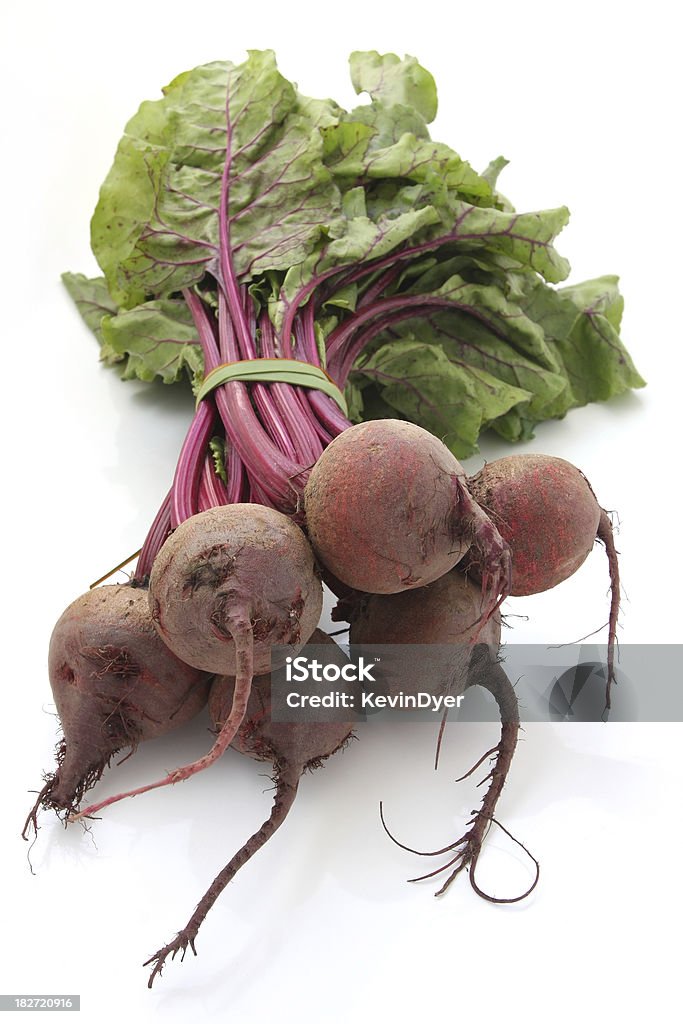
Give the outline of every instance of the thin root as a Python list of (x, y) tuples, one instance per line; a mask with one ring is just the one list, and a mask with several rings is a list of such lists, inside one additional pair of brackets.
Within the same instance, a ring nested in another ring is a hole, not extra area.
[(143, 963), (143, 966), (148, 966), (154, 964), (148, 983), (148, 988), (152, 988), (153, 983), (156, 976), (161, 974), (166, 960), (170, 954), (173, 961), (178, 953), (181, 952), (181, 964), (184, 960), (188, 945), (190, 947), (194, 955), (197, 956), (197, 952), (194, 940), (194, 936), (188, 934), (186, 930), (181, 930), (173, 941), (159, 950), (151, 957)]
[(448, 717), (448, 708), (445, 708), (441, 719), (435, 753), (434, 770), (437, 771), (439, 763), (441, 749)]
[[(495, 760), (492, 770), (483, 782), (490, 778), (490, 783), (479, 810), (472, 812), (473, 816), (467, 824), (467, 830), (459, 839), (437, 851), (419, 851), (402, 844), (389, 832), (384, 819), (383, 808), (380, 803), (380, 815), (384, 829), (396, 845), (409, 852), (422, 856), (436, 856), (458, 851), (447, 863), (429, 872), (408, 880), (414, 882), (435, 877), (452, 868), (451, 872), (435, 896), (443, 895), (463, 869), (468, 869), (470, 883), (473, 889), (481, 898), (494, 903), (516, 903), (527, 897), (537, 885), (540, 874), (540, 865), (527, 848), (494, 818), (494, 811), (507, 777), (516, 746), (520, 727), (518, 702), (514, 689), (498, 662), (490, 660), (485, 671), (478, 676), (476, 685), (482, 685), (492, 693), (498, 705), (501, 716), (501, 737), (497, 746), (487, 751), (462, 779), (467, 778), (490, 756), (495, 755)], [(495, 822), (517, 845), (521, 846), (535, 864), (535, 878), (523, 894), (508, 898), (497, 897), (483, 891), (476, 881), (475, 874), (482, 846), (490, 827)]]
[(34, 840), (37, 837), (38, 829), (37, 819), (39, 811), (44, 804), (45, 799), (53, 787), (53, 780), (51, 776), (40, 791), (34, 804), (26, 819), (21, 835), (25, 841), (29, 841), (30, 832), (32, 828), (34, 835)]
[(200, 927), (215, 902), (239, 870), (273, 835), (285, 819), (294, 802), (302, 767), (295, 765), (276, 765), (276, 785), (274, 802), (270, 815), (260, 828), (240, 849), (216, 877), (200, 901), (187, 924), (170, 943), (156, 952), (143, 966), (154, 965), (148, 981), (148, 988), (152, 987), (155, 977), (160, 974), (169, 955), (174, 959), (178, 952), (182, 951), (181, 962), (189, 945), (196, 957), (195, 940)]
[[(437, 897), (443, 895), (462, 870), (469, 866), (469, 876), (471, 886), (478, 895), (489, 902), (501, 904), (510, 904), (519, 902), (528, 897), (537, 886), (540, 876), (540, 865), (538, 861), (523, 843), (513, 836), (496, 818), (491, 817), (488, 825), (495, 824), (510, 838), (523, 849), (535, 865), (535, 874), (532, 883), (522, 894), (507, 898), (494, 896), (482, 890), (476, 881), (475, 872), (481, 850), (481, 842), (476, 849), (467, 848), (461, 851), (446, 864), (428, 873), (409, 879), (409, 882), (421, 881), (438, 876), (454, 865), (457, 865), (440, 888), (433, 894)], [(467, 833), (459, 840), (457, 845), (470, 842), (471, 833)], [(485, 834), (489, 831), (487, 827)]]
[(620, 582), (618, 558), (618, 553), (614, 544), (614, 538), (612, 524), (609, 516), (605, 510), (601, 510), (601, 515), (597, 533), (597, 537), (604, 546), (608, 557), (611, 595), (609, 623), (607, 663), (608, 667), (605, 697), (607, 712), (611, 707), (611, 686), (616, 683), (614, 664), (615, 658), (615, 648), (617, 644), (617, 626), (620, 603)]
[(463, 781), (472, 775), (481, 765), (487, 758), (497, 754), (500, 746), (496, 745), (483, 754), (471, 769), (455, 780), (456, 783)]
[(438, 856), (451, 851), (464, 841), (460, 840), (436, 851), (420, 851), (410, 847), (400, 842), (389, 829), (384, 818), (383, 803), (381, 800), (379, 806), (381, 823), (386, 833), (395, 845), (408, 852), (421, 856)]
[[(43, 773), (44, 785), (38, 794), (36, 800), (25, 821), (21, 835), (24, 840), (28, 841), (32, 830), (36, 838), (38, 831), (38, 816), (41, 809), (54, 810), (65, 826), (78, 817), (77, 808), (85, 793), (98, 782), (111, 759), (119, 750), (112, 752), (107, 760), (91, 767), (83, 774), (76, 773), (75, 781), (65, 783), (64, 775), (67, 752), (66, 740), (62, 739), (57, 743), (56, 754), (57, 769), (51, 774)], [(59, 787), (68, 792), (68, 799), (56, 800), (53, 795)], [(69, 779), (75, 776), (70, 772)]]

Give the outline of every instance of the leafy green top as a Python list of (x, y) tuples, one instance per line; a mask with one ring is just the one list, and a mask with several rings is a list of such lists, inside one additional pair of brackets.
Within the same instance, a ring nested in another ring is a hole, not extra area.
[(558, 289), (570, 268), (553, 243), (569, 216), (566, 208), (518, 214), (497, 190), (497, 177), (507, 161), (499, 157), (480, 175), (449, 146), (431, 140), (427, 126), (436, 114), (436, 89), (432, 76), (412, 57), (356, 52), (350, 58), (352, 85), (370, 100), (347, 113), (333, 101), (306, 98), (279, 73), (272, 51), (250, 51), (245, 63), (214, 62), (177, 76), (158, 100), (144, 103), (126, 126), (92, 220), (90, 240), (104, 277), (63, 276), (70, 294), (100, 343), (102, 360), (119, 364), (123, 377), (201, 380), (203, 364), (196, 331), (182, 291), (190, 288), (215, 307), (220, 268), (221, 189), (228, 185), (230, 200), (225, 229), (236, 279), (269, 314), (278, 338), (286, 344), (302, 308), (311, 309), (318, 345), (332, 375), (343, 385), (354, 419), (390, 414), (407, 417), (435, 432), (461, 457), (474, 451), (480, 431), (490, 426), (508, 440), (530, 437), (535, 423), (592, 400), (602, 400), (643, 384), (619, 337), (622, 303), (614, 276)]

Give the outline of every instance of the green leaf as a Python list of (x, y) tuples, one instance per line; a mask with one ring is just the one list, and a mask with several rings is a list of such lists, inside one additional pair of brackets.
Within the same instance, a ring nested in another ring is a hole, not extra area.
[(619, 278), (614, 275), (606, 275), (601, 277), (565, 287), (559, 290), (558, 294), (563, 298), (568, 300), (584, 312), (598, 313), (604, 316), (615, 330), (620, 330), (624, 307), (624, 301), (619, 290)]
[[(323, 224), (339, 212), (340, 195), (321, 159), (322, 141), (318, 125), (331, 117), (330, 106), (300, 101), (293, 86), (278, 73), (272, 51), (251, 51), (243, 65), (216, 62), (179, 75), (164, 91), (164, 99), (143, 105), (127, 126), (112, 168), (104, 184), (92, 224), (92, 246), (117, 302), (129, 309), (151, 296), (164, 297), (199, 282), (207, 271), (217, 271), (221, 180), (224, 164), (228, 161), (228, 215), (232, 261), (239, 278), (247, 281), (267, 270), (285, 270), (306, 257), (320, 236)], [(230, 152), (225, 148), (230, 127)]]
[(501, 171), (510, 163), (504, 156), (499, 156), (490, 162), (487, 167), (482, 173), (482, 177), (487, 181), (492, 188), (495, 188), (497, 184), (497, 180)]
[(361, 414), (356, 422), (378, 419), (396, 418), (401, 419), (407, 419), (397, 409), (384, 400), (381, 388), (374, 386), (373, 381), (358, 374), (354, 374), (351, 382), (357, 389), (362, 400)]
[(119, 305), (134, 305), (145, 298), (145, 288), (128, 283), (127, 263), (135, 253), (139, 241), (149, 225), (154, 213), (156, 193), (162, 188), (162, 175), (169, 158), (169, 151), (161, 145), (166, 125), (166, 114), (162, 101), (143, 103), (136, 114), (126, 126), (126, 131), (118, 146), (114, 163), (100, 190), (100, 197), (91, 222), (91, 244), (93, 252), (105, 276), (109, 290)]
[(404, 132), (394, 144), (378, 147), (374, 145), (376, 133), (371, 126), (357, 121), (339, 123), (323, 130), (324, 149), (323, 156), (326, 165), (337, 178), (346, 179), (401, 179), (420, 183), (429, 181), (433, 175), (437, 175), (446, 188), (471, 201), (491, 198), (491, 189), (488, 183), (474, 171), (471, 165), (445, 144), (418, 137), (412, 132)]
[(507, 212), (514, 212), (514, 207), (510, 201), (497, 190), (497, 180), (502, 170), (508, 165), (509, 161), (501, 155), (490, 162), (486, 169), (482, 172), (482, 176), (490, 185), (494, 191), (495, 201), (493, 205), (498, 209)]
[(103, 277), (88, 278), (84, 275), (65, 272), (62, 276), (62, 281), (85, 323), (102, 345), (103, 339), (101, 326), (103, 317), (117, 313), (117, 308), (110, 295)]
[(322, 303), (323, 308), (327, 310), (331, 307), (336, 307), (344, 310), (355, 311), (358, 298), (358, 286), (354, 282), (339, 289)]
[[(418, 139), (429, 140), (429, 131), (423, 118), (412, 108), (400, 105), (388, 107), (375, 103), (357, 107), (348, 113), (343, 113), (335, 122), (324, 126), (323, 136), (331, 153), (336, 140), (348, 134), (352, 137), (357, 133), (365, 138), (363, 151), (366, 161), (376, 151), (385, 149), (399, 142), (405, 134), (412, 134)], [(346, 132), (347, 127), (351, 132)]]
[(363, 392), (361, 387), (355, 380), (351, 379), (346, 384), (344, 393), (346, 401), (348, 413), (348, 419), (353, 423), (361, 422), (364, 418), (363, 413), (364, 402), (363, 401)]
[(209, 443), (209, 447), (214, 464), (214, 469), (218, 477), (227, 485), (226, 458), (226, 449), (225, 438), (217, 436), (211, 439)]
[(427, 123), (433, 121), (437, 111), (437, 96), (436, 85), (431, 74), (422, 67), (415, 58), (408, 55), (402, 60), (393, 53), (381, 55), (376, 51), (355, 51), (349, 58), (352, 83), (356, 93), (366, 92), (373, 99), (387, 106), (400, 105), (414, 108)]
[(558, 338), (555, 347), (567, 373), (576, 404), (582, 405), (592, 401), (605, 400), (631, 389), (645, 387), (645, 382), (636, 369), (620, 338), (618, 331), (623, 309), (623, 300), (618, 289), (618, 277), (605, 276), (600, 278), (560, 290), (559, 295), (573, 304), (579, 313), (566, 337)]
[(479, 433), (487, 423), (529, 397), (526, 391), (506, 384), (480, 369), (451, 362), (441, 347), (413, 339), (405, 339), (382, 346), (357, 368), (357, 373), (373, 381), (385, 402), (404, 416), (434, 433), (460, 458), (475, 452)]
[(311, 126), (321, 128), (337, 122), (344, 113), (343, 109), (332, 99), (317, 99), (297, 94), (296, 109)]
[[(429, 294), (429, 298), (452, 305), (453, 312), (458, 312), (482, 323), (493, 336), (506, 341), (540, 365), (551, 371), (559, 370), (557, 360), (546, 342), (543, 330), (534, 320), (529, 317), (518, 303), (508, 299), (498, 286), (484, 283), (471, 283), (465, 280), (461, 274), (452, 275), (442, 286)], [(414, 288), (411, 294), (418, 294)]]
[[(495, 333), (479, 319), (458, 311), (437, 310), (418, 318), (408, 319), (392, 327), (392, 336), (399, 341), (415, 339), (441, 348), (452, 363), (478, 374), (482, 373), (523, 394), (525, 414), (536, 421), (560, 414), (554, 411), (560, 407), (565, 411), (572, 404), (572, 394), (560, 363), (554, 369), (550, 369), (521, 352), (509, 341)], [(380, 334), (375, 340), (373, 348), (391, 344), (388, 334)]]
[(476, 245), (483, 245), (492, 250), (512, 257), (522, 267), (527, 267), (539, 273), (549, 282), (556, 283), (566, 279), (570, 269), (568, 261), (559, 255), (553, 245), (554, 240), (569, 220), (569, 210), (565, 207), (521, 214), (492, 208), (482, 208), (448, 197), (448, 216), (452, 218), (453, 225), (446, 234), (449, 240)]
[(492, 430), (504, 439), (510, 442), (518, 442), (530, 440), (534, 437), (534, 427), (537, 420), (523, 416), (519, 408), (513, 408), (490, 424)]
[[(340, 268), (386, 255), (427, 226), (437, 223), (440, 217), (434, 208), (428, 207), (400, 214), (395, 217), (381, 217), (375, 222), (365, 214), (364, 191), (358, 187), (345, 195), (343, 214), (332, 222), (326, 235), (313, 252), (302, 262), (290, 268), (285, 277), (282, 289), (282, 299), (286, 302), (292, 300), (300, 290), (331, 269)], [(282, 322), (283, 307), (280, 302), (272, 311), (276, 325)]]
[(172, 383), (187, 375), (196, 383), (203, 373), (203, 359), (192, 317), (185, 302), (177, 299), (161, 299), (145, 303), (130, 311), (124, 311), (103, 320), (102, 329), (105, 343), (109, 351), (120, 360), (126, 360), (122, 379), (136, 378), (150, 382), (157, 376), (165, 383)]
[(381, 217), (392, 218), (421, 209), (433, 209), (431, 192), (421, 185), (406, 185), (399, 181), (387, 181), (383, 180), (366, 185), (364, 192), (364, 209), (370, 219), (377, 222)]

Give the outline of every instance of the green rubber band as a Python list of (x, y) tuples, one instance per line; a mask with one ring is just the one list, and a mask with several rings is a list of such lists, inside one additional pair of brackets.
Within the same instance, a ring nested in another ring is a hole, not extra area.
[(219, 386), (230, 381), (253, 382), (279, 382), (321, 390), (335, 401), (345, 416), (348, 416), (348, 408), (342, 391), (320, 367), (299, 360), (276, 358), (257, 358), (221, 364), (208, 373), (198, 390), (196, 399), (197, 405)]

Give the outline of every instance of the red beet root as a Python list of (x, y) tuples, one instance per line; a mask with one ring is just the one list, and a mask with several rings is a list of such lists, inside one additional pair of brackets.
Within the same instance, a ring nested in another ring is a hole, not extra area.
[(481, 612), (482, 590), (455, 569), (420, 590), (391, 595), (365, 595), (351, 607), (350, 638), (352, 644), (381, 644), (470, 645), (476, 633), (479, 642), (492, 645), (497, 649), (500, 642), (500, 616), (493, 616), (482, 630), (478, 628)]
[(155, 559), (150, 578), (150, 605), (157, 630), (170, 649), (184, 661), (210, 672), (231, 674), (236, 677), (232, 709), (210, 751), (197, 761), (174, 770), (163, 779), (118, 795), (80, 811), (84, 817), (120, 800), (186, 779), (214, 763), (232, 742), (245, 715), (254, 673), (270, 671), (272, 647), (279, 644), (293, 654), (306, 642), (318, 623), (322, 605), (322, 586), (315, 569), (313, 553), (304, 533), (287, 516), (264, 506), (246, 503), (215, 507), (187, 519), (170, 536)]
[[(476, 500), (487, 513), (509, 545), (512, 555), (511, 595), (527, 595), (541, 593), (554, 587), (572, 575), (586, 559), (597, 539), (603, 543), (608, 556), (611, 588), (608, 648), (608, 673), (606, 705), (610, 707), (610, 687), (614, 677), (614, 653), (620, 597), (619, 566), (609, 516), (600, 506), (590, 485), (579, 469), (562, 459), (544, 455), (511, 456), (488, 463), (479, 473), (468, 481), (468, 486)], [(476, 579), (482, 576), (482, 563), (475, 551), (467, 558), (467, 571)]]
[(59, 618), (51, 637), (49, 653), (49, 677), (64, 736), (57, 749), (57, 771), (47, 778), (24, 828), (25, 838), (30, 827), (35, 827), (40, 806), (74, 814), (84, 794), (98, 780), (113, 755), (127, 747), (135, 748), (140, 741), (165, 734), (191, 719), (207, 702), (209, 687), (208, 675), (181, 662), (166, 646), (156, 632), (149, 610), (147, 590), (126, 585), (111, 585), (91, 590), (74, 601)]
[(507, 546), (466, 489), (464, 470), (449, 450), (431, 433), (413, 424), (397, 420), (374, 420), (349, 428), (333, 440), (316, 462), (305, 488), (304, 501), (307, 529), (316, 553), (325, 567), (347, 586), (368, 593), (390, 594), (425, 586), (443, 575), (459, 562), (471, 545), (475, 545), (486, 568), (484, 620), (490, 616), (507, 592), (509, 565)]

